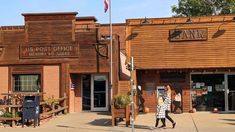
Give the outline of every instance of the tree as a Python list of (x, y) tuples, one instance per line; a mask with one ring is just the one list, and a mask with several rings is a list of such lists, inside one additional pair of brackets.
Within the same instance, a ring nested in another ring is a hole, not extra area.
[(230, 14), (235, 13), (235, 0), (178, 0), (178, 5), (173, 5), (172, 8), (172, 12), (175, 13), (175, 16), (202, 16), (215, 15), (219, 15)]

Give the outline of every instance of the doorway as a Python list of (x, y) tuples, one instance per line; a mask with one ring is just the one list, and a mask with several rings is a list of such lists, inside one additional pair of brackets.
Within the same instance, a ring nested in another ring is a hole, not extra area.
[(92, 78), (92, 83), (91, 92), (92, 90), (91, 99), (92, 97), (91, 104), (91, 110), (94, 111), (107, 111), (108, 109), (108, 86), (107, 77), (103, 75), (93, 75)]
[(108, 111), (108, 81), (107, 76), (103, 75), (83, 75), (82, 78), (82, 110), (97, 111)]
[(226, 111), (235, 111), (235, 74), (233, 75), (229, 75), (228, 73), (227, 78), (227, 89), (225, 93), (226, 97)]
[(91, 75), (82, 75), (81, 81), (82, 83), (82, 110), (84, 111), (88, 110), (89, 112), (91, 109)]

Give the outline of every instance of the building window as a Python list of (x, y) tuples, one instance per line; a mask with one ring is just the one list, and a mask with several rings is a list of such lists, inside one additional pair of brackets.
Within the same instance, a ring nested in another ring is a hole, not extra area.
[(145, 89), (147, 93), (149, 96), (153, 94), (156, 89), (155, 87), (155, 83), (151, 82), (149, 82), (145, 84)]
[(180, 82), (184, 83), (186, 80), (186, 73), (184, 72), (160, 72), (160, 82), (163, 83), (176, 82)]
[(13, 75), (13, 91), (18, 92), (34, 92), (41, 91), (40, 86), (41, 82), (40, 75), (36, 74), (16, 74), (18, 75)]

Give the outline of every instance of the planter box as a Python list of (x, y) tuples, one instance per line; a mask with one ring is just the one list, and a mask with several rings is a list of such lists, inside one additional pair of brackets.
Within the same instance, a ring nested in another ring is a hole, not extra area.
[(117, 120), (116, 122), (117, 118), (125, 118), (126, 122), (126, 126), (130, 125), (130, 106), (129, 105), (125, 108), (116, 109), (113, 104), (112, 107), (112, 126), (118, 125), (117, 124)]

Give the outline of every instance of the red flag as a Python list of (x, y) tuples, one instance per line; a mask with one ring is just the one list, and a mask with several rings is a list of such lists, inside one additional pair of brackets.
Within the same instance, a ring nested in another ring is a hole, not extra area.
[(105, 14), (107, 12), (108, 8), (108, 0), (104, 0), (104, 6), (105, 4), (104, 8)]

